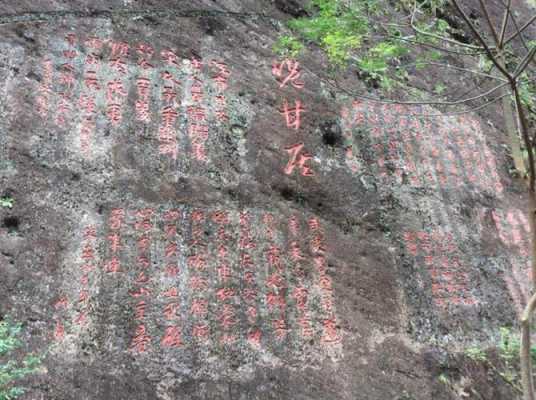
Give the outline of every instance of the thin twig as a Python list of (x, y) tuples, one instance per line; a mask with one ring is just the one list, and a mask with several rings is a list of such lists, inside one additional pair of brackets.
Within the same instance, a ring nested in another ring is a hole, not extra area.
[[(511, 0), (508, 0), (508, 4), (506, 5), (506, 9), (504, 14), (503, 19), (499, 40), (498, 46), (501, 50), (502, 49), (504, 41), (508, 21), (510, 14)], [(512, 19), (514, 19), (513, 17), (512, 15)]]
[(498, 80), (502, 82), (508, 82), (506, 79), (485, 73), (468, 69), (462, 67), (458, 67), (453, 65), (434, 62), (415, 62), (413, 63), (401, 65), (401, 67), (406, 67), (416, 65), (431, 65), (440, 67), (449, 68), (470, 73), (476, 75), (484, 76), (488, 78)]

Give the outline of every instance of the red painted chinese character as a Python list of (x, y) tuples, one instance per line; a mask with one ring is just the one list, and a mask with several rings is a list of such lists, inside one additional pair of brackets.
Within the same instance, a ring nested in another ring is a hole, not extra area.
[(163, 294), (165, 297), (176, 298), (178, 297), (178, 289), (175, 287), (173, 287), (167, 290), (168, 291), (163, 292)]
[(89, 260), (93, 260), (94, 258), (94, 249), (88, 244), (86, 244), (83, 249), (81, 258), (86, 261)]
[(172, 89), (174, 88), (167, 86), (166, 85), (163, 89), (162, 94), (162, 98), (163, 98), (165, 102), (169, 103), (174, 101), (175, 100), (177, 96), (177, 92)]
[(268, 248), (266, 256), (269, 264), (269, 265), (275, 268), (281, 269), (280, 252), (281, 254), (280, 248), (274, 245), (272, 245)]
[(191, 313), (197, 316), (205, 316), (208, 312), (208, 302), (206, 299), (202, 299), (196, 298), (197, 299), (193, 299), (191, 307)]
[(332, 291), (332, 281), (330, 277), (326, 275), (324, 275), (320, 277), (319, 281), (319, 285), (322, 290), (328, 291)]
[(55, 309), (64, 308), (64, 309), (67, 308), (68, 302), (67, 303), (67, 298), (64, 296), (62, 296), (55, 302), (54, 307)]
[[(303, 88), (304, 84), (303, 81), (299, 80), (301, 75), (301, 72), (299, 68), (299, 62), (292, 60), (286, 59), (280, 63), (274, 63), (272, 67), (272, 74), (279, 78), (280, 84), (280, 88), (283, 88), (286, 84), (290, 82), (295, 88), (299, 89)], [(283, 76), (283, 68), (286, 67), (287, 73)]]
[(95, 37), (89, 37), (84, 43), (87, 47), (95, 50), (99, 50), (102, 48), (103, 44), (103, 43), (102, 39)]
[(135, 298), (143, 296), (149, 296), (151, 293), (149, 289), (144, 287), (142, 287), (137, 290), (138, 291), (130, 291), (131, 296), (135, 297)]
[(199, 102), (202, 100), (203, 96), (203, 90), (202, 81), (200, 80), (196, 77), (194, 77), (194, 82), (191, 87), (190, 91), (192, 98), (193, 102)]
[(107, 110), (106, 114), (112, 125), (116, 126), (120, 124), (122, 120), (121, 104), (113, 103), (107, 105)]
[(167, 238), (170, 238), (177, 235), (177, 229), (175, 225), (167, 225), (164, 227), (165, 233)]
[(206, 261), (205, 259), (202, 255), (198, 254), (197, 255), (193, 255), (188, 257), (187, 259), (187, 263), (189, 267), (194, 268), (197, 270), (202, 271), (206, 269)]
[(222, 264), (217, 268), (218, 274), (219, 279), (223, 282), (224, 282), (228, 281), (231, 277), (232, 270), (231, 269), (228, 264), (224, 263), (225, 264)]
[(116, 232), (112, 232), (114, 233), (110, 233), (107, 237), (112, 252), (116, 252), (121, 249), (121, 240), (120, 235)]
[(305, 153), (299, 154), (305, 145), (303, 143), (299, 143), (285, 149), (290, 156), (290, 159), (283, 172), (288, 175), (292, 174), (292, 173), (297, 166), (302, 176), (314, 176), (314, 173), (309, 166), (306, 166), (305, 163), (312, 158), (311, 154)]
[(285, 300), (284, 295), (273, 292), (268, 292), (266, 295), (266, 301), (269, 308), (271, 309), (278, 306), (282, 309), (285, 305)]
[(129, 45), (125, 42), (112, 42), (111, 47), (111, 58), (118, 57), (127, 57), (129, 52)]
[(175, 209), (171, 209), (164, 212), (163, 216), (163, 220), (167, 222), (170, 222), (177, 221), (180, 216), (180, 214), (179, 210)]
[(110, 68), (114, 69), (114, 70), (123, 75), (127, 73), (127, 67), (126, 63), (123, 59), (119, 58), (115, 58), (110, 60)]
[(85, 228), (83, 232), (83, 236), (85, 240), (96, 239), (96, 230), (95, 226), (92, 225)]
[(93, 97), (82, 94), (79, 99), (79, 100), (78, 104), (80, 108), (88, 114), (94, 114), (96, 105), (95, 100)]
[(187, 111), (188, 116), (192, 118), (192, 120), (197, 122), (201, 122), (206, 120), (206, 112), (204, 107), (198, 106), (188, 106)]
[(285, 116), (286, 124), (288, 128), (293, 128), (297, 131), (300, 127), (301, 123), (301, 113), (306, 111), (303, 107), (300, 100), (295, 100), (295, 107), (290, 107), (286, 99), (283, 106), (283, 110), (281, 110), (281, 114)]
[(125, 215), (124, 209), (113, 209), (111, 212), (109, 223), (110, 225), (110, 229), (116, 230), (120, 229)]
[(167, 327), (163, 338), (161, 342), (161, 345), (165, 347), (172, 347), (177, 348), (182, 346), (181, 333), (179, 327), (175, 326), (169, 326), (171, 327)]
[(249, 306), (246, 312), (248, 317), (248, 320), (251, 322), (249, 323), (254, 323), (257, 317), (257, 309), (253, 306)]
[(306, 305), (308, 297), (308, 291), (305, 287), (299, 286), (292, 291), (292, 297), (296, 300), (297, 308), (303, 311)]
[(323, 335), (321, 340), (325, 343), (332, 344), (336, 344), (341, 342), (341, 339), (337, 331), (337, 328), (335, 318), (333, 318), (322, 320), (323, 328)]
[(202, 67), (202, 63), (201, 59), (200, 59), (196, 57), (192, 57), (190, 61), (193, 68), (200, 72)]
[(144, 235), (137, 239), (137, 249), (141, 252), (146, 252), (149, 248), (151, 244), (150, 236)]
[(116, 98), (115, 94), (121, 97), (125, 97), (127, 94), (123, 86), (123, 82), (119, 79), (116, 79), (109, 82), (108, 81), (107, 88), (107, 99), (109, 103), (113, 102)]
[(298, 319), (298, 323), (301, 328), (301, 333), (304, 338), (310, 338), (313, 336), (314, 332), (313, 330), (311, 321), (309, 316), (305, 314)]
[(227, 345), (234, 344), (237, 340), (237, 339), (236, 335), (231, 334), (227, 333), (225, 333), (221, 336), (220, 340), (220, 344), (223, 345)]
[(175, 303), (170, 303), (165, 306), (164, 311), (165, 318), (168, 320), (172, 320), (177, 318), (177, 312), (179, 309), (179, 304)]
[(105, 264), (105, 271), (109, 273), (112, 273), (121, 272), (120, 269), (120, 262), (118, 258), (117, 257), (113, 257), (112, 259)]
[(293, 236), (297, 236), (299, 231), (299, 222), (296, 216), (291, 216), (288, 221), (288, 224), (289, 230)]
[(150, 262), (146, 255), (139, 255), (137, 258), (137, 263), (143, 268), (149, 268), (150, 264)]
[(57, 319), (54, 331), (54, 336), (55, 340), (60, 341), (61, 341), (64, 339), (65, 335), (65, 329), (63, 323), (62, 323), (58, 320)]
[(136, 117), (138, 121), (146, 122), (150, 122), (151, 118), (150, 117), (150, 111), (149, 104), (147, 101), (143, 101), (137, 100), (135, 103), (135, 109)]
[(204, 341), (208, 340), (209, 335), (210, 331), (209, 330), (209, 326), (206, 324), (198, 324), (193, 326), (192, 331), (192, 336)]
[(324, 240), (323, 236), (319, 234), (320, 235), (315, 235), (311, 240), (310, 244), (311, 246), (311, 250), (315, 253), (324, 253), (326, 249), (325, 247)]
[(304, 259), (304, 257), (302, 254), (302, 252), (297, 242), (296, 243), (295, 241), (290, 244), (291, 250), (291, 257), (294, 262), (298, 262)]
[(287, 336), (288, 330), (285, 320), (282, 318), (275, 320), (272, 321), (272, 326), (274, 330), (274, 334), (278, 340), (282, 340)]
[(142, 320), (145, 316), (146, 302), (142, 300), (143, 301), (138, 302), (135, 307), (135, 318), (138, 320)]
[(169, 49), (165, 49), (160, 52), (160, 54), (162, 58), (168, 65), (173, 66), (173, 65), (179, 67), (180, 65), (178, 61), (179, 60), (178, 56)]
[(176, 255), (178, 246), (177, 245), (176, 243), (169, 243), (166, 247), (165, 252), (165, 256), (167, 257), (171, 257)]
[(151, 83), (149, 79), (144, 77), (141, 77), (136, 80), (136, 84), (138, 93), (139, 96), (144, 99), (148, 99), (150, 94), (151, 87)]
[(179, 271), (179, 267), (171, 264), (166, 266), (166, 275), (169, 277), (175, 277), (178, 275)]
[(80, 311), (74, 322), (78, 325), (80, 326), (84, 326), (87, 325), (87, 312), (83, 311)]
[(86, 303), (89, 299), (89, 292), (86, 290), (81, 290), (79, 294), (79, 298), (78, 302), (81, 303)]
[(261, 340), (262, 336), (262, 331), (261, 333), (260, 329), (253, 329), (249, 332), (248, 333), (248, 342), (255, 347), (259, 347), (260, 345)]
[(249, 268), (253, 266), (254, 264), (251, 255), (246, 253), (242, 253), (240, 257), (240, 265), (245, 268)]
[(224, 330), (228, 330), (234, 326), (237, 322), (235, 318), (235, 312), (232, 304), (224, 304), (219, 318), (222, 326)]
[(208, 283), (206, 279), (202, 277), (198, 276), (191, 276), (190, 281), (190, 286), (192, 289), (199, 290), (203, 290), (208, 288)]
[[(181, 84), (181, 82), (175, 78), (171, 72), (167, 71), (163, 71), (160, 75), (165, 81), (168, 81), (175, 84), (175, 85), (180, 86)], [(165, 85), (164, 88), (166, 87)]]
[(98, 82), (97, 75), (96, 71), (86, 71), (85, 75), (84, 76), (84, 82), (85, 86), (89, 89), (100, 90), (100, 86)]
[(235, 290), (231, 288), (221, 288), (217, 290), (216, 294), (217, 298), (221, 301), (225, 301), (231, 299), (235, 296)]
[(253, 288), (244, 288), (242, 294), (243, 292), (243, 298), (248, 302), (254, 302), (257, 298), (257, 290)]
[(132, 340), (131, 349), (137, 351), (138, 353), (142, 353), (146, 351), (147, 347), (150, 343), (151, 339), (147, 332), (145, 325), (141, 324), (136, 329), (134, 338)]
[(149, 282), (150, 280), (145, 274), (145, 272), (141, 271), (138, 275), (137, 279), (135, 281), (136, 284), (141, 284)]
[(284, 280), (279, 274), (275, 273), (271, 275), (266, 279), (266, 286), (275, 288), (279, 289), (283, 287), (284, 287)]

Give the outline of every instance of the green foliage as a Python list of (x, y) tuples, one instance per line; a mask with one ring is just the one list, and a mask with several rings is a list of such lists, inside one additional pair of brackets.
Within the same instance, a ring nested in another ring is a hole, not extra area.
[(450, 384), (450, 382), (448, 378), (445, 374), (440, 374), (438, 377), (439, 382), (440, 382), (445, 385), (449, 386)]
[(350, 59), (351, 51), (359, 47), (362, 42), (358, 36), (347, 35), (340, 31), (335, 31), (335, 32), (326, 34), (322, 39), (321, 43), (326, 50), (329, 58), (333, 63), (341, 65)]
[[(503, 326), (500, 330), (499, 353), (500, 357), (508, 361), (520, 358), (519, 357), (520, 347), (521, 346), (519, 338), (517, 334), (512, 333), (510, 329)], [(536, 358), (536, 347), (531, 347), (531, 356), (533, 359), (533, 363)]]
[(353, 52), (361, 47), (363, 40), (370, 31), (369, 22), (364, 13), (377, 10), (372, 6), (376, 5), (376, 0), (363, 0), (355, 2), (348, 6), (339, 0), (313, 0), (309, 3), (309, 7), (315, 16), (311, 18), (305, 17), (291, 20), (288, 25), (298, 35), (305, 40), (316, 43), (325, 50), (331, 62), (337, 65), (341, 65), (349, 61)]
[(409, 53), (408, 49), (392, 42), (381, 42), (370, 49), (366, 57), (360, 60), (358, 64), (365, 71), (372, 74), (379, 74), (387, 71), (390, 61), (403, 55)]
[(519, 92), (521, 100), (524, 106), (535, 111), (536, 107), (535, 101), (536, 95), (536, 85), (534, 85), (534, 82), (529, 82), (527, 73), (526, 72), (521, 75), (521, 79), (519, 82)]
[(487, 356), (485, 351), (482, 348), (474, 346), (476, 347), (470, 347), (466, 349), (464, 353), (470, 358), (475, 361), (479, 361), (482, 362), (487, 360)]
[(440, 83), (439, 83), (435, 85), (434, 89), (434, 93), (438, 95), (441, 95), (447, 88), (446, 86)]
[(21, 362), (13, 358), (12, 351), (22, 346), (21, 342), (18, 338), (22, 328), (19, 324), (14, 324), (8, 320), (0, 321), (0, 400), (11, 400), (16, 398), (24, 393), (24, 388), (15, 385), (16, 381), (23, 378), (28, 375), (36, 372), (42, 360), (35, 355), (31, 354), (25, 356)]
[(299, 40), (292, 36), (285, 35), (285, 36), (280, 37), (273, 47), (273, 51), (277, 54), (284, 57), (296, 58), (303, 50), (304, 46)]
[(12, 208), (14, 203), (14, 199), (8, 196), (4, 196), (6, 197), (0, 197), (0, 207), (11, 208)]
[[(396, 81), (389, 77), (387, 73), (392, 66), (396, 65), (396, 60), (410, 51), (395, 39), (378, 42), (368, 49), (374, 27), (371, 23), (371, 16), (380, 14), (382, 10), (378, 0), (355, 0), (351, 1), (335, 0), (311, 0), (308, 4), (309, 11), (312, 16), (293, 19), (287, 24), (295, 36), (282, 36), (274, 50), (281, 55), (284, 48), (287, 55), (298, 54), (303, 48), (302, 42), (308, 42), (317, 44), (325, 51), (331, 63), (337, 66), (343, 66), (354, 60), (367, 79), (378, 81), (383, 89), (390, 90), (395, 86)], [(402, 35), (396, 28), (387, 27), (394, 37)], [(301, 48), (297, 43), (302, 44)]]

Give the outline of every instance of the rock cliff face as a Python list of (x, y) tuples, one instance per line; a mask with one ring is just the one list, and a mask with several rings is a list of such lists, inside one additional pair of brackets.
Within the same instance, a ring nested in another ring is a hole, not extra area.
[[(0, 195), (14, 198), (14, 208), (0, 208), (0, 313), (24, 322), (26, 350), (48, 352), (42, 373), (28, 379), (26, 399), (401, 399), (513, 398), (516, 392), (498, 376), (461, 355), (468, 345), (488, 346), (496, 342), (499, 328), (512, 325), (526, 299), (528, 243), (522, 187), (511, 180), (499, 130), (479, 115), (441, 116), (438, 110), (361, 100), (349, 93), (363, 93), (363, 84), (353, 75), (341, 76), (339, 88), (331, 82), (323, 55), (314, 49), (299, 61), (279, 59), (271, 50), (286, 18), (304, 13), (302, 4), (292, 1), (16, 1), (4, 0), (1, 6)], [(450, 386), (437, 378), (447, 374)]]

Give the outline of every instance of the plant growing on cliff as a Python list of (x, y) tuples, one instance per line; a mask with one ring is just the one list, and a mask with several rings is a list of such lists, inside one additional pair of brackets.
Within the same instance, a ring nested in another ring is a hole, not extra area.
[(14, 351), (22, 346), (21, 342), (18, 338), (22, 329), (20, 324), (15, 324), (6, 319), (0, 322), (0, 400), (11, 400), (16, 398), (24, 393), (24, 388), (17, 385), (17, 381), (28, 375), (36, 372), (40, 364), (40, 358), (32, 354), (26, 355), (20, 362), (14, 357)]
[(12, 208), (14, 203), (14, 199), (8, 196), (5, 196), (0, 198), (0, 207), (11, 208)]

